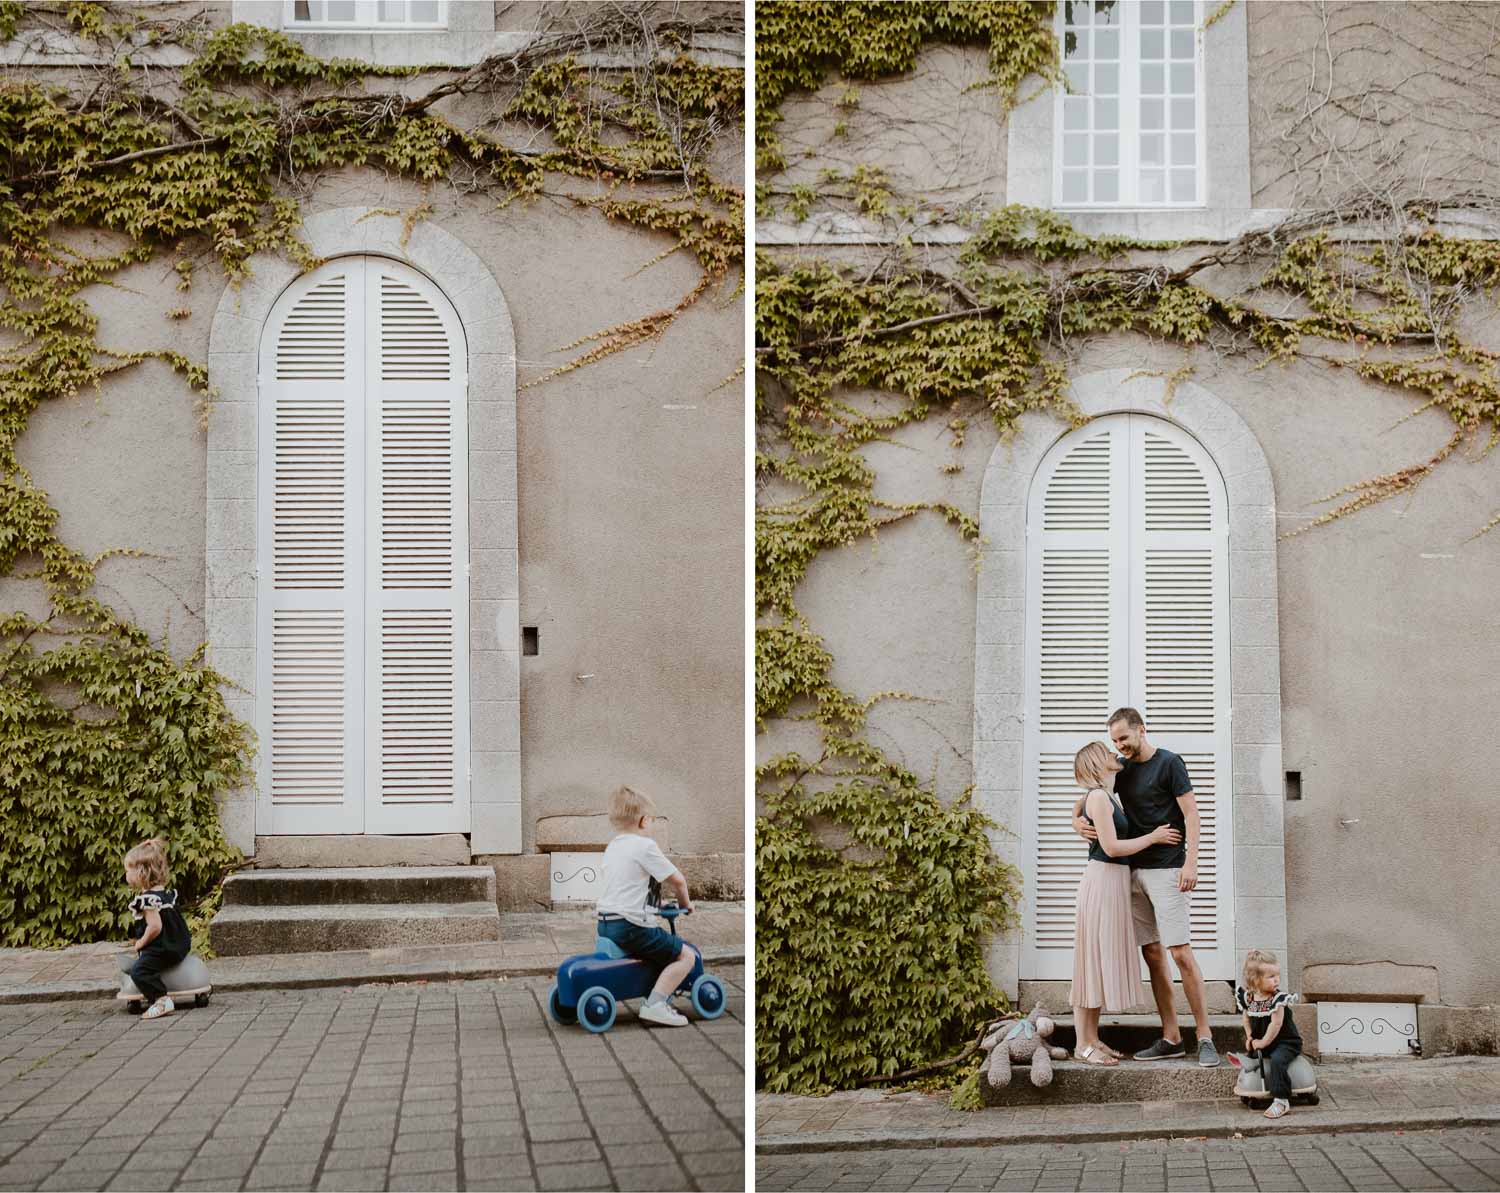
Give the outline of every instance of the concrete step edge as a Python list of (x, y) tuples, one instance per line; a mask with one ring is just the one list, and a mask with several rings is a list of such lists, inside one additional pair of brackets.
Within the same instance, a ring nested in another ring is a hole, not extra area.
[(500, 920), (500, 914), (494, 902), (484, 900), (440, 903), (343, 903), (284, 905), (260, 904), (226, 904), (214, 917), (212, 924), (233, 924), (307, 922), (346, 920), (354, 922), (375, 922), (389, 920), (475, 918)]
[[(444, 960), (409, 964), (402, 968), (372, 962), (362, 971), (352, 964), (360, 950), (310, 954), (265, 954), (283, 964), (301, 958), (307, 962), (293, 971), (248, 978), (215, 976), (215, 967), (221, 959), (208, 960), (214, 993), (272, 989), (312, 989), (380, 984), (446, 981), (472, 981), (503, 977), (537, 977), (554, 975), (563, 958), (545, 962), (529, 958)], [(113, 997), (119, 983), (105, 979), (87, 979), (69, 983), (0, 990), (0, 1005), (22, 1005), (32, 1003)], [(716, 966), (743, 965), (747, 961), (742, 947), (703, 948), (704, 964), (711, 974)], [(349, 958), (351, 973), (319, 973), (307, 967), (326, 957)], [(236, 965), (244, 963), (243, 958), (231, 958)]]
[(494, 899), (495, 881), (493, 868), (476, 866), (414, 867), (370, 867), (250, 870), (231, 875), (224, 884), (225, 906), (360, 903), (415, 903)]
[(1296, 1112), (1279, 1120), (1267, 1120), (1259, 1113), (1244, 1112), (1244, 1118), (1210, 1113), (1198, 1118), (1186, 1116), (1173, 1120), (1166, 1131), (1161, 1123), (1143, 1123), (1138, 1127), (1102, 1127), (1089, 1124), (1028, 1125), (1008, 1131), (981, 1125), (972, 1130), (955, 1130), (951, 1124), (932, 1132), (892, 1127), (876, 1132), (825, 1132), (757, 1138), (755, 1150), (758, 1155), (792, 1155), (815, 1152), (1020, 1146), (1048, 1143), (1108, 1142), (1172, 1138), (1225, 1138), (1271, 1135), (1407, 1131), (1500, 1124), (1500, 1103), (1477, 1106), (1402, 1110)]

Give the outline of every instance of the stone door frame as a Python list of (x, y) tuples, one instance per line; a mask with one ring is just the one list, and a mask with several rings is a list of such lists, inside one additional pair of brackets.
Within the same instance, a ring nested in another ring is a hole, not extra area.
[[(350, 255), (386, 256), (420, 271), (443, 291), (459, 315), (467, 345), (469, 442), (468, 463), (470, 634), (469, 650), (471, 850), (478, 855), (522, 852), (519, 677), (518, 494), (516, 464), (516, 370), (513, 326), (502, 290), (481, 258), (463, 242), (430, 222), (418, 223), (402, 244), (402, 219), (362, 206), (322, 211), (305, 219), (302, 238), (321, 260)], [(209, 381), (217, 392), (208, 425), (205, 612), (209, 662), (237, 686), (225, 694), (232, 713), (249, 724), (255, 722), (257, 517), (258, 355), (267, 320), (278, 297), (303, 271), (283, 258), (262, 253), (251, 260), (252, 276), (239, 287), (225, 287), (210, 332)], [(252, 783), (221, 799), (221, 817), (227, 840), (248, 855), (255, 853), (256, 799)]]
[[(1230, 705), (1233, 824), (1234, 941), (1236, 956), (1256, 947), (1276, 950), (1285, 972), (1293, 971), (1287, 954), (1276, 537), (1274, 490), (1269, 464), (1256, 437), (1236, 411), (1201, 385), (1185, 380), (1168, 396), (1166, 379), (1125, 367), (1085, 374), (1072, 380), (1071, 396), (1089, 418), (1118, 413), (1146, 413), (1178, 425), (1202, 444), (1222, 472), (1229, 508)], [(1014, 438), (999, 443), (988, 461), (981, 489), (981, 550), (976, 617), (974, 743), (975, 803), (997, 824), (990, 834), (995, 856), (1026, 874), (1019, 833), (1024, 769), (1026, 577), (1026, 510), (1032, 482), (1047, 451), (1071, 430), (1052, 420), (1027, 418)], [(991, 941), (987, 959), (992, 980), (1012, 998), (1019, 997), (1021, 945), (1018, 935), (1005, 934)]]

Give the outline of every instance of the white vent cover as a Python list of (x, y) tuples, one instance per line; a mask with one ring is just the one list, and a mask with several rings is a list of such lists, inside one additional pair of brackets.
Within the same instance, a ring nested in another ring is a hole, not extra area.
[(1379, 1055), (1408, 1055), (1411, 1051), (1410, 1042), (1418, 1039), (1417, 1004), (1411, 1003), (1319, 1002), (1316, 1006), (1319, 1051), (1324, 1054)]
[(602, 852), (550, 853), (549, 866), (551, 900), (554, 904), (571, 905), (595, 904), (602, 887)]

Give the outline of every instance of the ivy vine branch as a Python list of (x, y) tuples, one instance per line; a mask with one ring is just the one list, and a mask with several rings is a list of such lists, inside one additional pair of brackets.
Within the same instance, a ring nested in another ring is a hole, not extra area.
[[(693, 22), (642, 4), (608, 3), (578, 9), (570, 25), (539, 28), (519, 50), (458, 70), (319, 59), (279, 32), (244, 24), (211, 31), (204, 15), (147, 19), (152, 10), (93, 3), (27, 6), (0, 0), (0, 36), (45, 49), (37, 30), (92, 38), (100, 66), (70, 77), (69, 88), (47, 87), (32, 69), (11, 68), (0, 92), (0, 327), (8, 336), (0, 352), (0, 579), (39, 578), (49, 612), (0, 616), (0, 875), (0, 945), (50, 945), (109, 936), (121, 920), (118, 859), (129, 845), (150, 834), (170, 840), (175, 879), (189, 903), (206, 898), (236, 857), (218, 825), (213, 796), (248, 780), (253, 737), (224, 702), (225, 678), (206, 666), (201, 650), (180, 661), (97, 595), (96, 564), (59, 537), (57, 510), (20, 461), (20, 443), (41, 404), (71, 397), (147, 360), (164, 361), (205, 404), (211, 398), (204, 366), (169, 348), (125, 349), (104, 344), (84, 291), (160, 254), (175, 252), (181, 290), (192, 286), (194, 252), (209, 252), (232, 282), (245, 278), (255, 253), (280, 253), (309, 268), (317, 263), (298, 238), (300, 197), (324, 173), (366, 165), (504, 205), (550, 195), (652, 236), (698, 261), (700, 278), (677, 303), (579, 340), (594, 346), (546, 375), (554, 377), (658, 337), (715, 283), (743, 270), (743, 191), (714, 172), (718, 144), (743, 128), (743, 71), (702, 64), (689, 50), (701, 34), (742, 32), (739, 16), (728, 9)], [(74, 247), (83, 228), (123, 234), (126, 247), (93, 256)], [(180, 69), (142, 63), (167, 46), (193, 55)], [(445, 113), (461, 101), (468, 123)]]

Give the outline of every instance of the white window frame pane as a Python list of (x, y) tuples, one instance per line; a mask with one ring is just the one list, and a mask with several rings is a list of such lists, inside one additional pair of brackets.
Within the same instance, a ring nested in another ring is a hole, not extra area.
[(376, 32), (383, 31), (402, 32), (414, 30), (446, 30), (448, 23), (448, 0), (437, 0), (437, 18), (436, 22), (380, 21), (378, 0), (355, 0), (355, 20), (331, 22), (326, 19), (326, 0), (322, 0), (325, 19), (314, 21), (298, 21), (295, 15), (295, 0), (284, 0), (283, 13), (283, 29), (290, 31), (314, 30), (321, 31), (347, 31)]
[[(1205, 85), (1202, 38), (1204, 0), (1193, 0), (1194, 24), (1194, 129), (1173, 130), (1169, 126), (1172, 100), (1170, 43), (1172, 33), (1170, 0), (1164, 4), (1161, 30), (1166, 52), (1161, 64), (1165, 83), (1160, 98), (1164, 113), (1161, 132), (1164, 149), (1162, 169), (1171, 169), (1170, 139), (1172, 132), (1192, 132), (1195, 138), (1194, 195), (1190, 201), (1171, 201), (1170, 177), (1165, 175), (1164, 200), (1149, 202), (1143, 198), (1139, 155), (1141, 131), (1141, 7), (1138, 0), (1119, 0), (1116, 6), (1119, 46), (1118, 74), (1119, 198), (1113, 202), (1094, 202), (1094, 178), (1099, 167), (1093, 163), (1095, 130), (1094, 99), (1088, 101), (1089, 168), (1089, 201), (1064, 201), (1062, 188), (1063, 100), (1069, 95), (1063, 87), (1055, 89), (1053, 149), (1053, 207), (1068, 210), (1105, 210), (1202, 208), (1206, 203)], [(1087, 68), (1093, 65), (1096, 44), (1092, 0), (1074, 0), (1074, 7), (1087, 12), (1090, 24), (1073, 28), (1088, 30), (1088, 53), (1069, 59), (1064, 55), (1065, 3), (1055, 4), (1054, 27), (1062, 66), (1072, 62)]]

